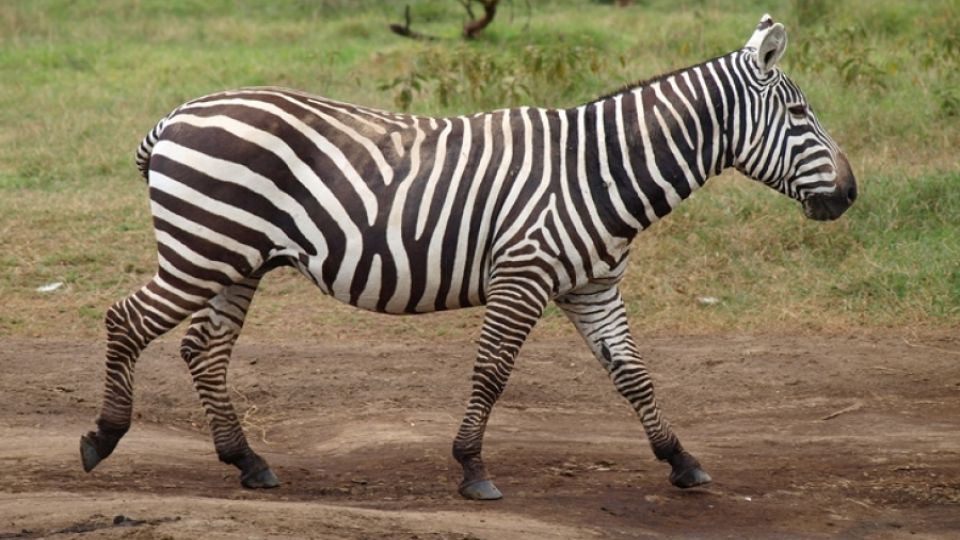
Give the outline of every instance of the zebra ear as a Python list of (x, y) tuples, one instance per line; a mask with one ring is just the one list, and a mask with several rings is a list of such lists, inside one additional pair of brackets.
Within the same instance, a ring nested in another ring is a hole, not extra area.
[(755, 49), (757, 64), (760, 70), (765, 73), (773, 69), (784, 53), (787, 45), (787, 36), (783, 25), (779, 23), (774, 23), (770, 15), (763, 15), (753, 35), (745, 47)]

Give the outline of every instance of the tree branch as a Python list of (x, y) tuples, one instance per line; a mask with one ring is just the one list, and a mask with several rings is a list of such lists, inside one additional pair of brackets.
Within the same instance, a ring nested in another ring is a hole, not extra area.
[[(472, 39), (491, 23), (495, 16), (499, 0), (458, 0), (467, 12), (470, 19), (463, 25), (463, 38)], [(404, 24), (395, 23), (389, 24), (390, 30), (399, 35), (413, 39), (432, 41), (442, 39), (435, 36), (421, 33), (411, 29), (411, 21), (410, 6), (406, 5), (404, 12)], [(472, 6), (475, 1), (482, 6), (484, 11), (483, 16), (478, 19), (474, 14)]]
[(473, 19), (465, 23), (463, 30), (464, 37), (468, 39), (473, 39), (480, 32), (490, 24), (495, 17), (497, 5), (500, 0), (475, 0), (483, 6), (484, 10), (484, 14), (482, 18), (478, 19)]
[(399, 35), (413, 39), (431, 41), (439, 39), (437, 37), (425, 34), (415, 31), (410, 28), (411, 24), (410, 6), (408, 4), (405, 8), (404, 15), (405, 23), (402, 25), (395, 23), (390, 24), (389, 27), (393, 32)]

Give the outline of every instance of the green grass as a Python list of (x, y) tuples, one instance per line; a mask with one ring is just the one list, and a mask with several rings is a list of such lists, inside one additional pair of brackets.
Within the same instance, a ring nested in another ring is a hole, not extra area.
[[(572, 106), (628, 83), (739, 48), (762, 13), (768, 11), (787, 26), (791, 41), (782, 65), (806, 92), (820, 118), (847, 153), (861, 184), (861, 198), (842, 220), (825, 224), (806, 221), (796, 204), (733, 173), (713, 181), (674, 214), (638, 238), (624, 290), (638, 332), (819, 331), (826, 329), (955, 328), (960, 324), (960, 34), (960, 15), (953, 0), (914, 2), (879, 0), (765, 2), (646, 0), (624, 10), (593, 0), (533, 1), (529, 16), (524, 1), (507, 2), (481, 39), (467, 43), (457, 39), (464, 13), (454, 0), (410, 0), (416, 30), (451, 38), (426, 44), (397, 37), (385, 27), (402, 19), (403, 2), (337, 0), (264, 2), (238, 1), (16, 0), (0, 3), (0, 254), (0, 335), (91, 335), (99, 332), (101, 311), (149, 278), (155, 264), (145, 188), (132, 163), (133, 150), (157, 119), (187, 99), (225, 88), (261, 84), (282, 85), (369, 105), (439, 115), (525, 104)], [(360, 313), (326, 299), (290, 271), (269, 277), (252, 313), (252, 332), (289, 332), (294, 319), (299, 333), (322, 337), (356, 333), (463, 337), (476, 331), (477, 310), (418, 318), (392, 318)], [(562, 316), (550, 309), (544, 327), (565, 328)], [(54, 293), (36, 293), (35, 287), (58, 280), (66, 284)], [(721, 298), (719, 305), (700, 305), (702, 295)]]

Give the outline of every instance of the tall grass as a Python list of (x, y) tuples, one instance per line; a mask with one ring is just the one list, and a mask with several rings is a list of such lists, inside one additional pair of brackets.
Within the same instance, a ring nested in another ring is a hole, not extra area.
[[(0, 3), (0, 319), (0, 335), (90, 335), (99, 331), (102, 309), (147, 279), (155, 267), (145, 189), (132, 164), (132, 150), (157, 119), (184, 100), (223, 88), (265, 84), (290, 86), (340, 99), (425, 114), (444, 115), (524, 104), (573, 106), (627, 83), (736, 49), (746, 41), (760, 15), (767, 10), (787, 26), (791, 41), (782, 65), (805, 91), (822, 121), (848, 154), (862, 186), (862, 197), (841, 221), (825, 224), (805, 221), (795, 203), (734, 174), (715, 180), (671, 216), (638, 238), (625, 288), (638, 331), (774, 331), (896, 327), (956, 328), (960, 319), (960, 16), (952, 0), (913, 2), (878, 0), (760, 2), (647, 0), (625, 9), (589, 0), (562, 0), (506, 3), (494, 24), (474, 43), (456, 39), (464, 14), (453, 0), (411, 0), (414, 27), (450, 40), (417, 43), (391, 34), (385, 24), (401, 20), (403, 4), (389, 1), (297, 0), (270, 3), (247, 1), (14, 0)], [(431, 322), (362, 315), (319, 298), (301, 299), (309, 285), (288, 272), (269, 277), (254, 311), (251, 330), (289, 328), (291, 320), (303, 320), (323, 335), (362, 331), (460, 336), (472, 332), (477, 312), (434, 316)], [(37, 293), (35, 287), (58, 280), (66, 285), (53, 293)], [(550, 310), (545, 326), (561, 325), (560, 317)], [(701, 305), (703, 295), (720, 298), (719, 304)]]

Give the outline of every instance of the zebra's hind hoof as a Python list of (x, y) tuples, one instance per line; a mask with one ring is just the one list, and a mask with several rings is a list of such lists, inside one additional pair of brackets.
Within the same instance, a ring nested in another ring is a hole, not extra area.
[(93, 433), (89, 433), (89, 434), (81, 436), (80, 443), (80, 452), (84, 471), (88, 473), (93, 470), (102, 459), (97, 450), (96, 444), (92, 438)]
[(498, 488), (489, 480), (479, 480), (465, 485), (461, 485), (458, 492), (465, 498), (473, 500), (498, 500), (502, 498), (502, 494)]
[(280, 484), (276, 475), (268, 467), (247, 475), (241, 475), (241, 483), (243, 487), (250, 489), (266, 489), (278, 487)]
[(712, 479), (709, 474), (699, 467), (693, 467), (678, 474), (675, 472), (670, 474), (670, 480), (673, 485), (679, 488), (685, 489), (703, 485), (710, 483)]

